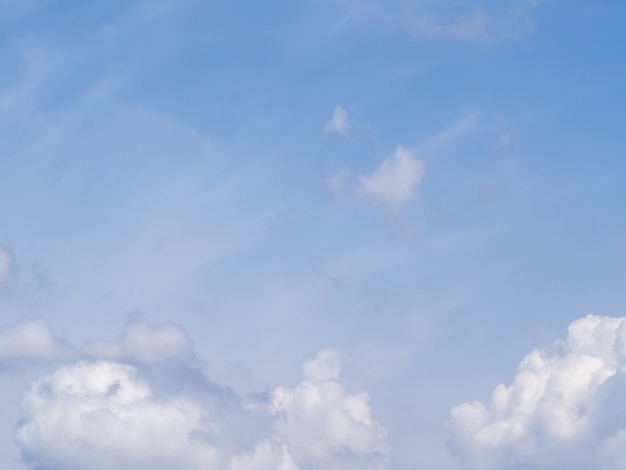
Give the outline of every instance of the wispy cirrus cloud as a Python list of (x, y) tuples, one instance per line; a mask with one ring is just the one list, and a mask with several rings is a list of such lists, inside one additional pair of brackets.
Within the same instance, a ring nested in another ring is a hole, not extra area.
[(464, 40), (511, 39), (523, 36), (531, 32), (533, 28), (533, 20), (530, 8), (511, 7), (503, 9), (489, 9), (479, 4), (472, 10), (458, 13), (446, 10), (445, 5), (440, 11), (431, 7), (418, 8), (407, 15), (401, 20), (412, 34), (419, 38)]
[(401, 27), (416, 39), (473, 41), (513, 39), (523, 37), (531, 33), (534, 27), (534, 10), (545, 1), (538, 0), (521, 0), (510, 2), (504, 5), (500, 2), (457, 2), (446, 0), (437, 2), (417, 0), (398, 4), (377, 1), (363, 2), (343, 2), (345, 10), (340, 23), (342, 29), (359, 22), (374, 23), (385, 23)]

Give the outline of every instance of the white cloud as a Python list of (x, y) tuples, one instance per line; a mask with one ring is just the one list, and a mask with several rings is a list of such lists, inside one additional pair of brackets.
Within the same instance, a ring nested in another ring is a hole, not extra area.
[(334, 350), (321, 351), (315, 360), (309, 361), (304, 365), (305, 379), (299, 386), (292, 390), (277, 388), (274, 392), (274, 409), (281, 415), (277, 425), (280, 436), (289, 444), (299, 468), (348, 469), (360, 470), (389, 468), (389, 459), (390, 449), (386, 440), (386, 431), (371, 418), (368, 394), (363, 392), (356, 394), (347, 394), (338, 381), (340, 369), (339, 357)]
[(425, 168), (424, 162), (416, 158), (408, 151), (400, 146), (393, 155), (388, 159), (382, 162), (380, 166), (370, 175), (360, 175), (359, 179), (362, 191), (367, 195), (376, 198), (393, 207), (401, 207), (410, 201), (414, 196), (420, 183), (423, 179)]
[(347, 113), (345, 109), (338, 105), (335, 107), (333, 115), (331, 119), (327, 124), (325, 128), (325, 132), (335, 132), (342, 135), (346, 134), (348, 129), (350, 126)]
[(339, 377), (341, 368), (340, 359), (336, 351), (332, 350), (322, 350), (315, 359), (306, 361), (303, 366), (303, 370), (306, 378), (311, 381), (320, 382), (327, 380), (337, 380)]
[(143, 321), (137, 321), (128, 324), (120, 342), (116, 343), (100, 341), (90, 343), (85, 346), (85, 352), (89, 355), (104, 359), (121, 360), (132, 360), (146, 362), (154, 362), (172, 359), (191, 357), (191, 345), (187, 336), (182, 329), (172, 324), (152, 325)]
[(547, 469), (551, 468), (624, 470), (626, 435), (626, 318), (588, 316), (570, 324), (567, 340), (547, 350), (534, 350), (521, 361), (512, 385), (495, 387), (490, 404), (476, 402), (462, 404), (451, 411), (452, 436), (449, 447), (467, 470)]
[(137, 469), (200, 468), (201, 462), (216, 468), (216, 450), (192, 443), (188, 436), (200, 423), (203, 413), (201, 408), (191, 401), (183, 399), (161, 403), (153, 397), (149, 384), (138, 378), (134, 367), (110, 362), (83, 362), (64, 367), (32, 384), (22, 403), (22, 419), (17, 428), (15, 438), (22, 449), (27, 463), (31, 468), (96, 469), (131, 468)]
[(132, 322), (127, 325), (120, 342), (96, 341), (87, 344), (79, 351), (73, 349), (54, 336), (46, 322), (42, 320), (27, 320), (11, 326), (0, 327), (0, 362), (10, 366), (23, 366), (28, 363), (54, 361), (80, 356), (99, 359), (129, 361), (149, 363), (171, 360), (193, 359), (194, 355), (188, 337), (182, 329), (171, 324), (152, 325), (143, 321)]
[[(379, 470), (389, 468), (389, 450), (384, 429), (372, 419), (366, 393), (347, 394), (339, 382), (339, 357), (335, 351), (323, 351), (317, 358), (305, 364), (305, 380), (293, 389), (277, 387), (268, 399), (248, 401), (207, 388), (204, 394), (190, 393), (182, 384), (179, 393), (160, 394), (158, 381), (149, 381), (137, 367), (108, 361), (85, 361), (63, 367), (33, 383), (23, 399), (20, 420), (16, 426), (15, 437), (29, 468), (96, 469), (157, 469), (292, 470), (315, 468)], [(175, 386), (183, 381), (170, 380)]]
[(7, 285), (13, 278), (13, 262), (12, 257), (9, 252), (4, 249), (0, 247), (0, 289)]
[(65, 346), (54, 336), (45, 322), (40, 320), (34, 321), (25, 321), (12, 326), (0, 328), (0, 361), (15, 365), (19, 365), (25, 362), (40, 362), (51, 361), (66, 358), (71, 354), (70, 349)]

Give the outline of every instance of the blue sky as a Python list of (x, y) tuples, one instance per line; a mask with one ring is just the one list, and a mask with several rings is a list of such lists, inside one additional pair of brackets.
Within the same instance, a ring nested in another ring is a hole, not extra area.
[[(617, 452), (624, 427), (579, 410), (615, 408), (609, 389), (622, 386), (621, 318), (626, 316), (625, 149), (626, 66), (621, 58), (626, 4), (613, 0), (531, 0), (481, 1), (376, 0), (71, 2), (60, 0), (0, 0), (0, 379), (4, 382), (0, 408), (0, 468), (73, 469), (100, 462), (103, 468), (163, 468), (274, 469), (498, 469), (574, 467), (564, 456), (573, 448), (602, 449), (578, 465), (618, 470), (625, 457)], [(523, 392), (530, 369), (545, 381), (537, 402), (517, 414), (490, 401), (499, 382)], [(560, 409), (550, 398), (579, 388), (554, 384), (590, 373), (584, 393), (563, 400), (564, 413), (584, 420), (575, 436), (558, 434), (551, 425), (560, 418), (540, 410)], [(110, 414), (146, 439), (134, 441), (105, 420), (90, 428), (85, 409)], [(524, 433), (483, 441), (489, 423), (507, 427), (521, 413)], [(523, 359), (532, 350), (545, 360), (545, 370)], [(151, 420), (160, 413), (173, 421), (160, 432)], [(490, 414), (480, 420), (474, 400), (483, 401)], [(159, 454), (163, 442), (179, 443), (166, 452)], [(214, 437), (194, 441), (198, 429)]]

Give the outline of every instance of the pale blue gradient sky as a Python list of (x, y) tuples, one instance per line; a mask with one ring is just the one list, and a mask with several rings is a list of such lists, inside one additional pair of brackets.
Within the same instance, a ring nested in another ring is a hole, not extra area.
[[(130, 319), (179, 323), (187, 332), (214, 379), (244, 393), (298, 380), (301, 362), (330, 346), (342, 352), (347, 382), (370, 393), (373, 413), (389, 430), (395, 469), (456, 469), (457, 465), (446, 449), (448, 412), (458, 402), (488, 397), (494, 383), (509, 381), (521, 355), (562, 335), (571, 321), (587, 314), (626, 315), (625, 131), (626, 63), (623, 59), (625, 3), (617, 1), (320, 1), (167, 1), (93, 2), (0, 0), (0, 244), (13, 255), (15, 276), (0, 296), (0, 324), (11, 325), (27, 318), (44, 318), (56, 334), (73, 344), (117, 337)], [(425, 174), (412, 200), (397, 209), (371, 199), (359, 191), (359, 175), (370, 175), (401, 145), (425, 163)], [(17, 459), (18, 451), (9, 440), (21, 391), (36, 374), (8, 375), (0, 419), (0, 453)], [(346, 110), (349, 124), (345, 135), (324, 131), (337, 105)], [(345, 168), (351, 170), (339, 194), (326, 187), (327, 177)]]

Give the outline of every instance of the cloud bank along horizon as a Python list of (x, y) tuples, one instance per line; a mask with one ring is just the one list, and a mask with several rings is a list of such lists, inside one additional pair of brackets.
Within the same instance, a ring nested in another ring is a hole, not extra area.
[(184, 331), (173, 324), (151, 325), (144, 321), (135, 321), (128, 324), (119, 342), (92, 341), (80, 347), (70, 347), (54, 336), (46, 322), (38, 320), (24, 322), (0, 329), (0, 362), (25, 369), (47, 363), (54, 367), (51, 372), (33, 381), (22, 399), (20, 417), (15, 428), (15, 439), (28, 467), (67, 469), (159, 468), (282, 469), (322, 468), (337, 469), (390, 469), (390, 451), (385, 428), (372, 417), (367, 392), (349, 393), (340, 382), (340, 356), (335, 350), (324, 350), (303, 365), (304, 379), (294, 387), (279, 387), (243, 397), (227, 387), (210, 382)]
[[(28, 321), (0, 330), (0, 361), (28, 368), (46, 362), (55, 365), (51, 372), (34, 380), (23, 397), (14, 436), (27, 464), (32, 467), (50, 466), (54, 468), (170, 468), (279, 469), (327, 468), (334, 469), (393, 469), (386, 428), (374, 418), (366, 392), (350, 393), (340, 381), (341, 363), (337, 350), (325, 349), (303, 365), (304, 380), (292, 387), (277, 386), (258, 393), (240, 395), (227, 386), (212, 383), (182, 328), (171, 324), (153, 325), (141, 320), (129, 323), (118, 343), (95, 341), (73, 348), (57, 339), (44, 321)], [(623, 469), (626, 427), (626, 319), (590, 315), (570, 324), (567, 339), (533, 351), (521, 361), (512, 384), (496, 386), (490, 403), (474, 402), (461, 404), (451, 410), (449, 447), (464, 469), (479, 470), (530, 468), (541, 470), (564, 466), (575, 469), (598, 468), (614, 470)]]
[(50, 362), (56, 365), (51, 372), (33, 381), (22, 399), (19, 419), (15, 427), (15, 439), (28, 466), (34, 468), (80, 469), (87, 467), (97, 469), (129, 468), (138, 469), (280, 469), (291, 470), (311, 468), (346, 469), (389, 469), (391, 461), (386, 429), (372, 416), (368, 394), (364, 392), (350, 393), (340, 381), (340, 357), (337, 351), (328, 348), (303, 364), (304, 379), (293, 387), (279, 386), (246, 396), (239, 395), (230, 388), (209, 381), (184, 332), (172, 324), (154, 325), (139, 321), (128, 325), (119, 343), (92, 342), (74, 350), (73, 359), (60, 361), (59, 351), (67, 350), (51, 333), (44, 322), (26, 322), (3, 330), (0, 335), (1, 360)]

